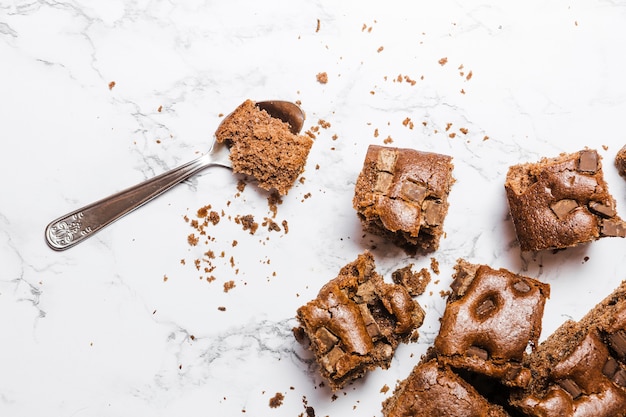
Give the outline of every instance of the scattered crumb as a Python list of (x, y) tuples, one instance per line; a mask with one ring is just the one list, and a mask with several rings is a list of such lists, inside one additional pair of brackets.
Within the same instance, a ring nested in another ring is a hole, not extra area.
[(226, 307), (222, 306), (220, 306), (216, 309), (218, 309), (218, 311), (222, 311), (222, 312), (226, 311)]
[(437, 259), (433, 257), (431, 257), (430, 260), (430, 267), (433, 273), (434, 273), (437, 275), (439, 275), (440, 271), (439, 267), (439, 263)]
[(187, 240), (189, 245), (192, 246), (196, 246), (198, 243), (199, 242), (199, 238), (195, 236), (195, 234), (191, 233), (193, 234), (189, 234)]
[(386, 384), (381, 388), (380, 392), (384, 394), (386, 394), (389, 390), (390, 389), (388, 385)]
[(459, 129), (462, 134), (467, 135), (469, 131), (467, 128), (461, 128)]
[(440, 295), (443, 299), (444, 298), (448, 297), (451, 293), (451, 291), (449, 290), (446, 291), (442, 290), (440, 291)]
[(448, 58), (446, 57), (441, 58), (438, 62), (439, 64), (443, 66), (444, 65), (448, 62)]
[(382, 47), (381, 45), (377, 50), (378, 53), (382, 52), (384, 49), (383, 45)]
[(392, 272), (392, 279), (396, 284), (404, 286), (411, 296), (417, 296), (423, 294), (427, 285), (428, 285), (431, 279), (431, 276), (428, 270), (424, 268), (417, 272), (413, 272), (412, 268), (414, 264), (410, 264), (405, 267), (400, 268)]
[(163, 282), (167, 282), (168, 281), (168, 277), (169, 276), (165, 275), (163, 277)]
[(250, 214), (241, 216), (238, 215), (235, 219), (236, 224), (241, 224), (244, 231), (247, 230), (251, 233), (249, 234), (255, 234), (259, 226), (259, 224), (254, 221), (254, 216)]
[(470, 70), (466, 77), (467, 82), (468, 81), (472, 78), (473, 74), (472, 70), (471, 72)]
[(281, 406), (283, 404), (284, 396), (282, 393), (278, 392), (269, 400), (269, 404), (270, 408), (277, 408)]
[(159, 113), (162, 112), (163, 107), (164, 106), (160, 105), (157, 110)]
[(385, 144), (389, 144), (393, 143), (393, 138), (389, 135), (388, 137), (383, 140), (383, 141)]
[(287, 234), (289, 230), (289, 228), (287, 220), (283, 220), (282, 223), (283, 229), (285, 234)]
[(111, 90), (115, 87), (116, 83), (115, 81), (110, 81), (112, 82), (109, 82), (108, 86), (109, 90)]
[(317, 19), (316, 29), (315, 31), (316, 33), (320, 31), (321, 24), (320, 19)]
[(236, 286), (233, 280), (231, 280), (224, 283), (224, 292), (226, 293), (228, 292)]
[(321, 84), (326, 84), (328, 81), (328, 76), (326, 72), (321, 72), (316, 75), (316, 77), (317, 81)]

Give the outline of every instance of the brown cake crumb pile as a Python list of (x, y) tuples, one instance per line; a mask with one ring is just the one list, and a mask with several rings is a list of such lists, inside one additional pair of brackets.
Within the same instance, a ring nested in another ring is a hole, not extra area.
[(510, 167), (506, 177), (505, 188), (517, 237), (522, 251), (535, 251), (547, 249), (561, 249), (596, 240), (602, 237), (626, 237), (626, 223), (617, 215), (615, 199), (609, 193), (608, 186), (603, 177), (601, 158), (596, 150), (585, 149), (578, 152), (566, 154), (553, 158), (542, 158), (539, 162), (522, 164)]
[(259, 187), (268, 190), (276, 189), (282, 196), (286, 194), (293, 185), (298, 177), (304, 170), (307, 158), (313, 142), (307, 135), (296, 135), (291, 132), (288, 124), (279, 119), (270, 116), (265, 110), (261, 110), (252, 100), (245, 100), (235, 111), (225, 118), (217, 130), (215, 135), (218, 142), (224, 142), (230, 146), (230, 157), (234, 172), (243, 174), (253, 177), (258, 183)]
[(296, 339), (311, 349), (314, 353), (322, 375), (329, 384), (332, 390), (340, 389), (348, 383), (363, 376), (368, 371), (379, 367), (388, 368), (399, 343), (417, 340), (419, 328), (424, 320), (424, 312), (403, 285), (390, 284), (383, 282), (383, 277), (376, 272), (374, 259), (371, 253), (366, 251), (341, 269), (338, 276), (322, 287), (316, 298), (297, 310), (297, 316), (300, 326), (293, 329)]

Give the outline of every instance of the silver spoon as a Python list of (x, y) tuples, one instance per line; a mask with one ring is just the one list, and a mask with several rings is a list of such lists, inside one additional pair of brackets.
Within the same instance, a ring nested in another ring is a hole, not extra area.
[[(209, 166), (220, 166), (232, 168), (229, 156), (229, 150), (226, 144), (215, 141), (209, 152), (192, 161), (124, 190), (71, 212), (51, 222), (45, 229), (45, 237), (50, 248), (60, 251), (74, 246), (116, 220), (148, 202), (171, 188)], [(264, 110), (272, 116), (289, 124), (292, 133), (298, 134), (303, 127), (305, 115), (298, 105), (287, 101), (264, 101), (255, 103), (257, 107)]]

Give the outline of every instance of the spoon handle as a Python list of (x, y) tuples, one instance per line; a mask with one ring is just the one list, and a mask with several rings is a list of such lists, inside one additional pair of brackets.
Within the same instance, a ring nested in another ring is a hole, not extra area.
[(119, 192), (69, 213), (51, 222), (45, 229), (45, 237), (48, 244), (52, 249), (60, 251), (74, 246), (116, 220), (148, 202), (159, 195), (203, 169), (215, 163), (211, 154), (209, 153), (178, 167)]

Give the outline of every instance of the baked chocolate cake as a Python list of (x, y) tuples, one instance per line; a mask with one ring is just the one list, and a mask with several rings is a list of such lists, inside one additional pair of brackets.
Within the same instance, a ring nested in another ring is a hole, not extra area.
[(400, 342), (416, 341), (418, 336), (417, 330), (423, 322), (424, 312), (403, 286), (384, 282), (382, 276), (375, 271), (374, 257), (367, 251), (342, 268), (337, 276), (322, 287), (316, 298), (298, 309), (297, 316), (300, 326), (294, 329), (296, 339), (308, 345), (314, 354), (322, 375), (329, 383), (332, 390), (341, 389), (347, 383), (362, 376), (368, 371), (379, 367), (388, 368), (396, 348)]
[(423, 152), (412, 149), (399, 148), (370, 145), (361, 171), (356, 182), (353, 203), (365, 231), (385, 237), (410, 253), (428, 253), (437, 250), (443, 231), (443, 223), (448, 210), (447, 198), (453, 181), (451, 157), (434, 153)]
[(525, 387), (530, 381), (530, 371), (522, 366), (526, 351), (537, 345), (542, 327), (541, 323), (545, 302), (550, 292), (549, 286), (531, 278), (518, 275), (504, 269), (495, 270), (488, 266), (471, 264), (463, 260), (458, 260), (452, 286), (452, 292), (448, 297), (439, 332), (433, 345), (439, 361), (454, 368), (463, 369), (495, 379), (504, 385)]
[(422, 362), (414, 367), (410, 375), (398, 385), (392, 396), (383, 402), (382, 412), (384, 417), (502, 417), (510, 415), (502, 407), (491, 403), (477, 391), (474, 387), (451, 370), (448, 366), (438, 363), (436, 358)]
[(248, 175), (257, 180), (259, 187), (267, 190), (276, 189), (280, 195), (285, 195), (293, 185), (298, 177), (304, 170), (307, 158), (313, 142), (311, 138), (305, 135), (296, 135), (291, 132), (288, 124), (277, 118), (270, 116), (266, 111), (261, 109), (251, 100), (245, 100), (234, 112), (227, 116), (218, 128), (215, 134), (217, 142), (225, 142), (230, 148), (230, 157), (234, 172)]
[(600, 155), (594, 150), (585, 149), (571, 154), (563, 154), (555, 158), (544, 158), (536, 163), (527, 163), (510, 167), (506, 178), (505, 187), (511, 215), (519, 243), (522, 251), (531, 251), (566, 248), (608, 236), (626, 237), (626, 224), (617, 214), (615, 200), (609, 193), (603, 174)]
[(560, 417), (626, 417), (626, 283), (623, 282), (615, 291), (595, 307), (580, 322), (567, 321), (545, 340), (528, 359), (528, 365), (532, 371), (533, 377), (527, 389), (513, 394), (511, 402), (527, 416)]

